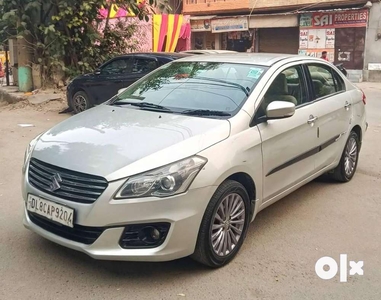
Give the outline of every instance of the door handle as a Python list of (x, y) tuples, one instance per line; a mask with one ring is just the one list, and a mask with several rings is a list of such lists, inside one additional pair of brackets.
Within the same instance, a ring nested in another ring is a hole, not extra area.
[(310, 115), (310, 117), (307, 122), (308, 124), (312, 124), (319, 118), (317, 116)]
[(347, 100), (344, 107), (347, 111), (350, 107), (351, 107), (351, 105)]

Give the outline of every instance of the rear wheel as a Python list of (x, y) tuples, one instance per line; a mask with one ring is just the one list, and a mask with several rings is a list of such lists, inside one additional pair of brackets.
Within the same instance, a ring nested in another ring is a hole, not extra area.
[(358, 162), (360, 145), (358, 136), (356, 132), (352, 131), (350, 134), (343, 152), (339, 165), (336, 167), (331, 175), (332, 178), (340, 182), (346, 182), (350, 181), (353, 177), (356, 171)]
[(93, 106), (92, 102), (88, 96), (84, 91), (77, 91), (73, 96), (71, 100), (71, 106), (72, 108), (75, 113), (79, 113), (84, 111), (92, 107)]
[(214, 268), (221, 267), (229, 263), (235, 256), (241, 247), (246, 236), (250, 221), (250, 203), (248, 194), (244, 187), (239, 182), (228, 180), (219, 187), (211, 200), (205, 212), (200, 228), (195, 252), (191, 257), (195, 260), (201, 263)]

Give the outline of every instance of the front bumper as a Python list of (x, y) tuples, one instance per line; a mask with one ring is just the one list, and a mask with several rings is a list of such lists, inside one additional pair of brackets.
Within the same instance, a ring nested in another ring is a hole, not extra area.
[[(25, 227), (49, 240), (61, 245), (84, 253), (96, 259), (109, 260), (140, 261), (168, 261), (191, 255), (194, 251), (201, 221), (207, 205), (216, 188), (208, 187), (191, 190), (184, 194), (163, 199), (152, 198), (121, 200), (113, 200), (112, 196), (123, 181), (110, 183), (106, 190), (97, 201), (92, 204), (83, 204), (66, 201), (44, 193), (36, 189), (28, 183), (26, 176), (24, 176), (23, 185), (23, 197), (25, 202), (29, 193), (54, 202), (74, 208), (76, 215), (74, 223), (82, 226), (101, 227), (106, 228), (92, 244), (83, 244), (57, 235), (35, 224), (29, 216), (25, 207), (23, 223)], [(142, 249), (123, 249), (119, 244), (120, 239), (127, 225), (136, 224), (157, 223), (166, 222), (170, 223), (170, 228), (164, 243), (156, 248)]]

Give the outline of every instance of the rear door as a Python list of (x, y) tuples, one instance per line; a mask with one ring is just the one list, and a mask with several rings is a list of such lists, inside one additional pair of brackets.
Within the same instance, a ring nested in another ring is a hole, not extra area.
[(313, 91), (313, 100), (317, 119), (316, 124), (319, 147), (319, 151), (316, 156), (315, 166), (316, 172), (332, 164), (341, 154), (345, 144), (351, 120), (352, 110), (351, 94), (347, 92), (343, 78), (333, 68), (325, 64), (315, 63), (306, 65), (306, 70), (309, 74), (312, 83)]
[(275, 73), (263, 97), (263, 99), (256, 113), (256, 119), (259, 120), (265, 113), (268, 104), (274, 101), (288, 101), (296, 104), (296, 109), (295, 113), (292, 117), (278, 120), (271, 120), (261, 123), (257, 121), (262, 141), (263, 165), (263, 202), (269, 202), (282, 193), (310, 176), (314, 171), (314, 167), (317, 138), (316, 128), (313, 122), (314, 111), (312, 106), (309, 101), (310, 99), (304, 69), (301, 64), (295, 64), (284, 68)]

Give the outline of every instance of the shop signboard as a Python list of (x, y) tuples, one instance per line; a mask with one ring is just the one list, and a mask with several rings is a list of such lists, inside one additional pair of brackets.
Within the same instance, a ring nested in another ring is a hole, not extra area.
[(202, 19), (204, 20), (191, 20), (191, 30), (192, 32), (196, 32), (211, 31), (211, 20), (207, 19)]
[(300, 20), (300, 28), (332, 28), (355, 27), (367, 27), (368, 17), (369, 13), (367, 9), (361, 10), (353, 10), (330, 12), (317, 12), (305, 14), (301, 15)]
[(381, 71), (381, 63), (369, 63), (368, 66), (368, 70), (377, 71)]
[(248, 17), (238, 17), (234, 18), (229, 18), (213, 19), (211, 22), (212, 32), (215, 33), (225, 32), (242, 31), (246, 31), (249, 29), (248, 22)]

